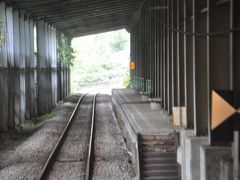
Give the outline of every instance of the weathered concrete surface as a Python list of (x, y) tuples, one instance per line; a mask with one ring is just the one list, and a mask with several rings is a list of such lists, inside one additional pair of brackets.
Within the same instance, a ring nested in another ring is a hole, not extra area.
[[(5, 41), (0, 40), (0, 97), (0, 130), (7, 131), (8, 129), (8, 74), (7, 67), (8, 69), (7, 54), (7, 45)], [(1, 24), (0, 31), (1, 33), (6, 32), (6, 16), (5, 9), (6, 7), (4, 2), (0, 2), (0, 22), (2, 22)]]
[(230, 159), (232, 155), (232, 152), (231, 147), (221, 147), (205, 146), (201, 146), (200, 151), (200, 174), (201, 180), (219, 180), (220, 178), (220, 159), (225, 158)]
[(155, 134), (153, 135), (162, 134), (168, 134), (174, 131), (174, 129), (170, 122), (170, 116), (168, 116), (167, 112), (163, 110), (154, 110), (151, 108), (151, 104), (147, 96), (144, 96), (140, 94), (136, 91), (132, 89), (115, 89), (114, 91), (113, 89), (113, 94), (114, 98), (117, 98), (121, 106), (128, 117), (132, 126), (138, 134), (139, 133), (146, 135), (150, 135)]
[(122, 133), (126, 142), (127, 147), (132, 154), (132, 161), (135, 171), (137, 180), (140, 176), (139, 166), (138, 149), (138, 139), (137, 134), (130, 123), (127, 116), (120, 105), (118, 99), (113, 96), (112, 100), (113, 104), (113, 109), (118, 120), (119, 125), (122, 130)]
[(231, 159), (221, 159), (220, 162), (220, 180), (233, 180), (233, 160)]
[(136, 176), (139, 179), (140, 173), (138, 151), (138, 134), (150, 135), (167, 134), (171, 133), (175, 130), (169, 121), (170, 117), (168, 116), (166, 111), (162, 110), (156, 110), (151, 108), (151, 105), (148, 97), (141, 95), (138, 91), (131, 89), (114, 89), (112, 92), (112, 99), (114, 106), (114, 110), (119, 122), (119, 124), (123, 131), (123, 134), (126, 140), (128, 149), (132, 152), (132, 161), (135, 168)]
[(180, 145), (177, 151), (177, 161), (180, 165), (181, 163), (181, 175), (182, 179), (186, 179), (186, 163), (188, 154), (186, 152), (186, 138), (187, 138), (194, 135), (194, 130), (188, 129), (181, 129), (180, 132)]
[(0, 70), (0, 97), (1, 95), (0, 100), (0, 133), (1, 131), (1, 130), (6, 131), (8, 130), (8, 116), (9, 118), (8, 109), (8, 72), (5, 70)]
[(191, 136), (187, 138), (186, 139), (186, 180), (200, 180), (200, 147), (203, 145), (208, 145), (208, 137), (203, 137)]

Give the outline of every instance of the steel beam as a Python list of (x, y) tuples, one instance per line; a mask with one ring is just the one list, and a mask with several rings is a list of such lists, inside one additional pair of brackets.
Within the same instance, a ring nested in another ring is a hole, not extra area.
[[(196, 135), (208, 135), (209, 111), (210, 107), (209, 100), (209, 60), (207, 52), (207, 38), (205, 37), (193, 36), (193, 48), (194, 76), (194, 80), (195, 84), (194, 91), (194, 111), (195, 115), (194, 120), (194, 130)], [(201, 10), (207, 7), (207, 3), (206, 0), (203, 1), (193, 0), (193, 33), (207, 33), (207, 13), (201, 13)]]
[[(186, 112), (187, 128), (192, 129), (194, 126), (194, 103), (193, 90), (194, 82), (193, 75), (194, 77), (193, 71), (194, 67), (193, 66), (193, 37), (191, 36), (187, 36), (185, 33), (184, 38), (184, 54), (185, 74), (185, 102)], [(193, 31), (193, 23), (192, 14), (193, 16), (192, 9), (192, 0), (184, 0), (184, 7), (185, 5), (184, 12), (184, 31), (192, 33)]]

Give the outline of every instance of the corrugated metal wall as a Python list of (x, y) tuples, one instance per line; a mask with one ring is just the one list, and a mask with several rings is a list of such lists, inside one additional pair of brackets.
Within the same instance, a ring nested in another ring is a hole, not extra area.
[[(43, 21), (35, 20), (28, 15), (25, 11), (20, 10), (10, 7), (6, 7), (4, 2), (0, 2), (0, 30), (1, 34), (0, 45), (0, 130), (6, 131), (10, 128), (14, 128), (18, 126), (22, 123), (28, 120), (34, 120), (35, 116), (44, 114), (50, 111), (56, 104), (70, 93), (69, 84), (69, 66), (66, 64), (62, 64), (58, 65), (57, 60), (57, 29)], [(37, 47), (34, 48), (36, 43)]]

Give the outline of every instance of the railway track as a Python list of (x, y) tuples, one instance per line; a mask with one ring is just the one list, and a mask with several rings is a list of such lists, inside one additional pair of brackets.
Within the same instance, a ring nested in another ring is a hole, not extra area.
[[(79, 174), (83, 174), (80, 179), (90, 180), (92, 172), (93, 144), (94, 133), (95, 111), (96, 99), (97, 93), (96, 95), (92, 95), (84, 94), (79, 99), (75, 107), (73, 112), (70, 117), (67, 124), (62, 133), (59, 139), (47, 160), (38, 178), (39, 180), (48, 179), (53, 170), (54, 165), (58, 162), (58, 159), (61, 155), (61, 151), (64, 145), (68, 143), (67, 137), (69, 132), (71, 132), (71, 130), (76, 125), (70, 126), (74, 123), (77, 123), (78, 119), (77, 116), (82, 117), (81, 120), (86, 126), (88, 128), (84, 129), (84, 130), (88, 129), (89, 131), (85, 134), (89, 134), (88, 135), (85, 139), (81, 141), (77, 140), (74, 140), (74, 143), (81, 143), (81, 147), (83, 147), (83, 158), (73, 159), (70, 160), (69, 163), (73, 162), (77, 162), (77, 161), (81, 162), (82, 166), (78, 168), (81, 172), (81, 168), (84, 171)], [(81, 112), (81, 108), (84, 104), (89, 106), (88, 107), (88, 112), (90, 113), (82, 113), (87, 110), (86, 109)], [(88, 101), (89, 100), (86, 100), (90, 98), (90, 105)], [(64, 163), (68, 163), (68, 162), (69, 161), (64, 161)]]

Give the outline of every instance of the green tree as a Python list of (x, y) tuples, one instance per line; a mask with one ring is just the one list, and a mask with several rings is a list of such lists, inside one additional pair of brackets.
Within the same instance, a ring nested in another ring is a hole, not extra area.
[[(72, 89), (73, 91), (77, 91), (88, 84), (95, 83), (114, 81), (115, 82), (120, 82), (125, 76), (128, 71), (128, 59), (117, 61), (115, 57), (119, 55), (118, 53), (123, 53), (127, 56), (129, 56), (129, 41), (129, 35), (126, 31), (122, 30), (120, 31), (116, 31), (105, 33), (88, 36), (73, 39), (72, 44), (74, 51), (75, 58), (71, 73)], [(119, 52), (122, 50), (128, 50), (128, 51)]]
[(118, 52), (124, 50), (124, 49), (126, 46), (128, 41), (127, 36), (124, 35), (124, 32), (120, 31), (119, 31), (115, 34), (114, 34), (111, 44), (110, 43), (113, 52)]

